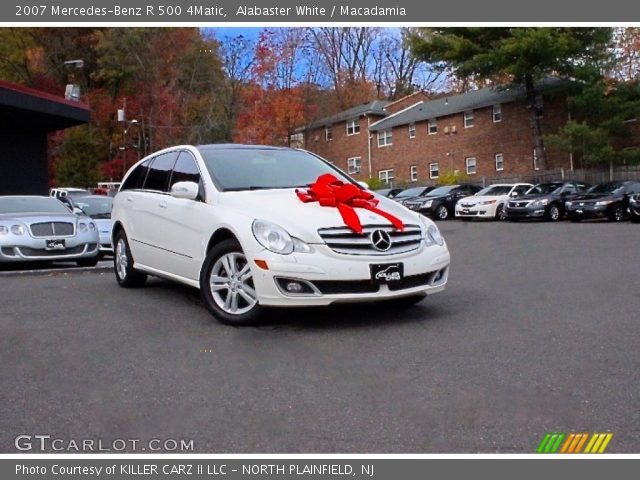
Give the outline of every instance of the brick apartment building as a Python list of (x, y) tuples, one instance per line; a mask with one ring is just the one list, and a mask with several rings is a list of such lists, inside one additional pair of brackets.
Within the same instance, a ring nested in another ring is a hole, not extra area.
[[(522, 88), (485, 88), (461, 94), (431, 98), (422, 91), (391, 103), (377, 100), (316, 121), (299, 131), (304, 148), (321, 155), (359, 180), (375, 177), (391, 184), (417, 182), (427, 184), (435, 182), (442, 172), (466, 173), (472, 180), (481, 181), (482, 177), (495, 177), (533, 174), (538, 169), (534, 155), (534, 144), (528, 109)], [(543, 104), (544, 115), (541, 119), (543, 134), (552, 133), (566, 123), (568, 115), (566, 98), (560, 80), (550, 79), (542, 84), (540, 100)], [(568, 153), (548, 152), (548, 169), (570, 168), (570, 161)]]

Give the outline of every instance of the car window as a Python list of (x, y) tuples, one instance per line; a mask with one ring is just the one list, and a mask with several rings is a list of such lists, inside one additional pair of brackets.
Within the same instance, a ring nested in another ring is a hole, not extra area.
[(563, 193), (576, 193), (576, 191), (577, 191), (575, 186), (571, 184), (567, 184), (563, 190)]
[(144, 162), (136, 167), (129, 175), (126, 179), (121, 188), (122, 191), (142, 188), (145, 179), (152, 159), (149, 159)]
[(182, 151), (180, 154), (173, 169), (173, 172), (171, 177), (170, 186), (172, 186), (178, 182), (186, 182), (184, 181), (193, 182), (199, 185), (200, 179), (200, 174), (195, 159), (191, 153)]
[(144, 190), (149, 190), (163, 192), (167, 192), (170, 176), (178, 155), (178, 152), (170, 152), (156, 156), (150, 166), (144, 185)]
[(516, 192), (520, 195), (524, 194), (527, 190), (531, 188), (531, 186), (529, 185), (518, 185), (514, 190), (514, 192)]

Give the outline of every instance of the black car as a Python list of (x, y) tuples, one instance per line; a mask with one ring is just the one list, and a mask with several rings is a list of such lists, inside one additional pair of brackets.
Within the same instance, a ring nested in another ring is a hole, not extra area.
[(640, 222), (640, 194), (635, 194), (630, 197), (629, 202), (629, 212), (631, 221), (636, 222)]
[(568, 218), (572, 221), (577, 222), (583, 219), (604, 217), (611, 221), (619, 222), (625, 219), (629, 204), (629, 200), (632, 195), (640, 193), (640, 182), (630, 181), (619, 181), (599, 184), (593, 187), (583, 194), (576, 196), (565, 202), (565, 207)]
[(392, 199), (402, 204), (404, 204), (407, 200), (425, 196), (436, 187), (430, 186), (420, 186), (416, 187), (411, 187), (403, 190)]
[(439, 220), (445, 220), (454, 214), (456, 203), (462, 198), (473, 195), (479, 191), (480, 187), (468, 184), (452, 185), (438, 187), (427, 193), (427, 195), (422, 197), (416, 197), (406, 200), (403, 204), (408, 208), (418, 212), (426, 216), (430, 216)]
[(404, 190), (401, 188), (386, 188), (382, 189), (374, 190), (374, 193), (384, 196), (388, 198), (392, 199), (399, 193)]
[(565, 212), (564, 203), (574, 195), (585, 192), (590, 186), (580, 182), (551, 182), (538, 184), (529, 189), (524, 195), (510, 199), (507, 203), (505, 212), (508, 220), (513, 221), (524, 219), (540, 218), (552, 221), (558, 221), (563, 217)]

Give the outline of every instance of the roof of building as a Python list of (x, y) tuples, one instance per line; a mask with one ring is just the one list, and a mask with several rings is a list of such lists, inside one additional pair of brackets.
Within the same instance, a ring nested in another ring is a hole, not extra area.
[(355, 106), (351, 108), (330, 116), (313, 121), (311, 124), (304, 126), (299, 129), (301, 131), (321, 127), (329, 126), (333, 124), (366, 115), (388, 116), (388, 113), (385, 109), (386, 105), (390, 102), (382, 100), (373, 100), (373, 101)]
[(90, 111), (87, 105), (24, 86), (0, 80), (0, 128), (38, 128), (47, 131), (53, 131), (89, 122)]
[[(446, 116), (471, 110), (483, 108), (498, 104), (512, 102), (524, 98), (525, 94), (523, 87), (500, 86), (475, 90), (456, 95), (445, 96), (429, 101), (422, 101), (388, 116), (374, 123), (369, 127), (371, 131), (376, 131), (426, 120)], [(548, 78), (541, 82), (542, 88), (547, 91), (560, 86), (565, 81), (555, 78)]]

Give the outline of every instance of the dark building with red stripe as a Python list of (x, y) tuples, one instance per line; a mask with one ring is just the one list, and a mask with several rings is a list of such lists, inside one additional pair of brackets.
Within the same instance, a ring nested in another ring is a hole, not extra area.
[(33, 89), (0, 80), (0, 195), (27, 194), (47, 195), (48, 187), (47, 138), (49, 133), (89, 122), (89, 109), (86, 105)]

